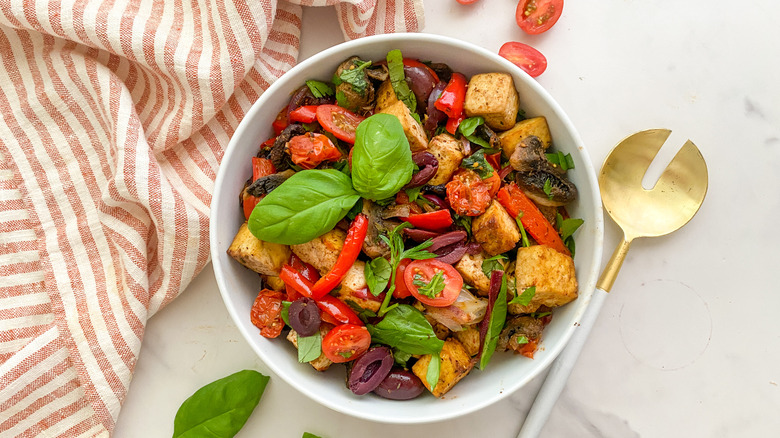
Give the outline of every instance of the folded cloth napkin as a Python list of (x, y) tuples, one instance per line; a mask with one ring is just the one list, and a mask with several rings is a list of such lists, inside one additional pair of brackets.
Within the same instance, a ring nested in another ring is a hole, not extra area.
[(248, 109), (268, 85), (297, 63), (303, 6), (335, 6), (345, 38), (352, 39), (371, 34), (419, 30), (423, 25), (422, 0), (118, 0), (0, 0), (0, 436), (108, 436), (114, 427), (136, 363), (147, 319), (177, 296), (208, 262), (208, 213), (215, 174), (229, 138)]

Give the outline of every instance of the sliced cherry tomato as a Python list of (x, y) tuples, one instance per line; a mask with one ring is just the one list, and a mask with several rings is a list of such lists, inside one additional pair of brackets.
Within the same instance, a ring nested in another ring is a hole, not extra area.
[(526, 72), (532, 77), (536, 77), (542, 74), (547, 69), (547, 60), (543, 54), (531, 46), (517, 42), (506, 42), (499, 50), (498, 54), (508, 60)]
[(326, 135), (311, 132), (300, 135), (291, 138), (287, 145), (293, 163), (305, 169), (312, 169), (324, 161), (336, 161), (341, 158), (341, 153)]
[(476, 172), (466, 169), (459, 169), (455, 174), (450, 182), (446, 184), (447, 199), (453, 211), (457, 214), (463, 216), (478, 216), (485, 212), (491, 201), (491, 194), (492, 184), (488, 184), (483, 181)]
[(277, 136), (289, 125), (288, 118), (288, 114), (286, 105), (278, 114), (276, 118), (272, 124), (272, 128)]
[(245, 195), (243, 198), (243, 209), (245, 220), (248, 220), (250, 216), (256, 205), (260, 202), (261, 198), (249, 195)]
[(315, 121), (316, 117), (317, 105), (306, 105), (296, 108), (295, 110), (291, 111), (288, 117), (290, 121), (296, 122), (307, 123), (311, 123)]
[(501, 169), (500, 164), (501, 152), (496, 152), (498, 153), (485, 155), (486, 161), (492, 166), (494, 170), (498, 170)]
[(411, 292), (406, 286), (404, 279), (404, 273), (408, 265), (413, 261), (410, 259), (402, 259), (396, 271), (395, 283), (395, 288), (393, 292), (393, 297), (401, 299), (411, 296)]
[(322, 311), (330, 315), (340, 324), (344, 324), (363, 325), (363, 323), (358, 316), (346, 303), (331, 295), (326, 295), (317, 301), (317, 304)]
[(543, 33), (552, 27), (561, 16), (564, 0), (520, 0), (516, 10), (516, 21), (519, 27), (528, 34), (533, 35)]
[(250, 313), (251, 322), (260, 329), (260, 334), (265, 337), (272, 338), (278, 337), (284, 326), (281, 314), (283, 294), (279, 292), (268, 289), (263, 289), (258, 294), (255, 300)]
[(335, 327), (326, 334), (322, 340), (322, 350), (327, 358), (336, 363), (344, 363), (356, 359), (368, 350), (371, 342), (371, 337), (366, 327), (349, 324), (343, 324)]
[(258, 157), (252, 157), (253, 175), (253, 181), (254, 181), (262, 177), (268, 176), (277, 172), (273, 164), (269, 159)]
[(501, 179), (498, 171), (494, 171), (490, 177), (484, 179), (482, 182), (489, 186), (489, 191), (491, 198), (495, 196), (499, 190), (501, 185)]
[(273, 146), (275, 142), (277, 137), (274, 137), (270, 138), (261, 144), (261, 149), (269, 149)]
[(463, 112), (463, 106), (465, 99), (467, 84), (465, 76), (460, 73), (455, 72), (437, 100), (435, 101), (434, 106), (451, 118), (456, 118), (462, 116)]
[(415, 227), (430, 230), (438, 230), (446, 228), (452, 225), (453, 221), (449, 210), (444, 209), (420, 214), (413, 214), (403, 219), (409, 222)]
[[(418, 300), (427, 305), (438, 307), (445, 307), (454, 303), (460, 294), (463, 283), (463, 279), (456, 269), (452, 266), (434, 259), (417, 260), (410, 263), (406, 268), (404, 274), (404, 281), (411, 294)], [(430, 296), (424, 293), (425, 287), (420, 284), (429, 285), (434, 276), (442, 271), (441, 284), (442, 288), (432, 296)]]
[(355, 132), (359, 124), (364, 118), (348, 110), (337, 105), (318, 105), (316, 115), (318, 121), (323, 128), (334, 135), (338, 139), (354, 145), (355, 139)]

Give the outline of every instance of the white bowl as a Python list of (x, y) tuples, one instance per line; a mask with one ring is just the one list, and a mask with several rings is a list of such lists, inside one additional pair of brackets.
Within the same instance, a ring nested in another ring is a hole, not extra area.
[[(302, 62), (274, 83), (254, 104), (233, 135), (222, 161), (216, 181), (211, 208), (211, 255), (217, 283), (230, 315), (249, 344), (268, 367), (276, 374), (305, 395), (334, 410), (360, 418), (379, 422), (409, 424), (445, 420), (481, 409), (516, 391), (546, 368), (564, 347), (591, 298), (600, 265), (603, 234), (602, 211), (594, 169), (575, 129), (561, 108), (537, 82), (508, 61), (480, 47), (454, 39), (426, 34), (390, 34), (359, 39), (330, 48)], [(527, 116), (545, 115), (551, 130), (554, 147), (572, 155), (577, 167), (568, 174), (579, 190), (579, 200), (567, 208), (573, 217), (584, 218), (584, 224), (576, 234), (577, 250), (575, 260), (579, 285), (579, 299), (554, 311), (552, 322), (544, 331), (540, 348), (533, 360), (509, 353), (496, 352), (485, 371), (475, 369), (440, 400), (427, 393), (411, 401), (391, 401), (373, 395), (355, 396), (345, 386), (344, 367), (335, 366), (323, 373), (315, 371), (310, 365), (298, 363), (294, 347), (282, 337), (270, 340), (262, 337), (250, 321), (250, 309), (260, 286), (258, 275), (240, 265), (225, 253), (244, 218), (237, 202), (238, 194), (251, 172), (250, 157), (256, 154), (260, 143), (272, 136), (271, 124), (280, 108), (288, 102), (292, 92), (309, 79), (329, 80), (339, 63), (353, 54), (371, 60), (383, 59), (390, 49), (400, 49), (405, 57), (443, 62), (468, 76), (483, 72), (503, 71), (512, 74)]]

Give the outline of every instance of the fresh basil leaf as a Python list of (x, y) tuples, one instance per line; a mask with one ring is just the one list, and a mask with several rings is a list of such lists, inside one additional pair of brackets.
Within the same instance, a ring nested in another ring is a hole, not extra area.
[(375, 201), (385, 199), (395, 195), (401, 188), (411, 180), (414, 168), (410, 148), (401, 124), (396, 116), (380, 113), (367, 118), (358, 125), (356, 132), (356, 139), (352, 154), (352, 181), (354, 188), (361, 196)]
[(418, 122), (416, 123), (422, 124), (423, 122), (420, 117), (416, 112), (411, 112), (410, 114), (414, 120)]
[(478, 145), (484, 148), (489, 152), (485, 152), (487, 153), (496, 153), (494, 152), (490, 152), (495, 150), (494, 149), (490, 149), (490, 145), (488, 141), (474, 135), (468, 135), (470, 136), (465, 136), (470, 142)]
[(390, 263), (384, 257), (379, 257), (365, 264), (364, 273), (369, 290), (374, 296), (379, 296), (384, 291), (388, 284), (392, 271)]
[(484, 123), (484, 118), (480, 116), (467, 118), (462, 121), (458, 127), (458, 131), (462, 134), (467, 137), (473, 135), (476, 128)]
[(517, 114), (516, 117), (516, 122), (519, 122), (527, 118), (524, 110), (523, 109), (519, 109)]
[(359, 198), (357, 202), (355, 204), (349, 211), (346, 216), (350, 221), (354, 219), (358, 214), (362, 212), (363, 208), (363, 198)]
[(411, 359), (412, 355), (410, 354), (394, 348), (392, 349), (393, 355), (394, 360), (396, 364), (405, 368), (409, 360)]
[(575, 164), (571, 154), (567, 154), (564, 156), (565, 158), (567, 170), (569, 169), (573, 169), (575, 168)]
[(546, 316), (551, 315), (552, 312), (548, 312), (534, 312), (530, 314), (529, 315), (534, 318), (542, 318)]
[(439, 354), (445, 342), (437, 338), (430, 324), (419, 310), (407, 304), (400, 304), (387, 312), (383, 319), (375, 325), (367, 325), (370, 334), (373, 342), (385, 344), (404, 352), (411, 354)]
[(290, 325), (289, 322), (289, 308), (291, 304), (291, 301), (289, 301), (283, 300), (281, 304), (282, 304), (282, 308), (280, 314), (281, 317), (284, 323), (288, 326)]
[(405, 190), (405, 192), (409, 198), (410, 202), (415, 202), (418, 198), (420, 194), (422, 187), (423, 186), (418, 186), (416, 187), (410, 188)]
[(356, 58), (353, 62), (353, 68), (343, 69), (339, 75), (340, 83), (347, 83), (351, 85), (353, 90), (360, 95), (364, 95), (368, 85), (368, 81), (364, 69), (372, 64), (370, 61), (363, 61)]
[(500, 254), (484, 260), (482, 264), (482, 270), (485, 275), (489, 278), (493, 270), (504, 270), (504, 264), (500, 261), (508, 259), (506, 255)]
[(322, 438), (318, 436), (308, 432), (304, 432), (302, 438)]
[(453, 216), (453, 220), (456, 225), (463, 227), (467, 234), (470, 239), (472, 232), (472, 217), (468, 216), (462, 216), (455, 214)]
[(531, 301), (535, 295), (536, 291), (536, 286), (531, 286), (526, 288), (523, 292), (514, 297), (508, 304), (518, 304), (522, 306), (526, 306), (530, 304)]
[(433, 391), (437, 385), (440, 375), (441, 356), (438, 353), (436, 354), (432, 354), (431, 357), (426, 374), (426, 380), (430, 387), (430, 390)]
[(333, 88), (329, 85), (323, 82), (318, 81), (314, 80), (306, 80), (305, 83), (315, 98), (321, 98), (327, 96), (333, 96), (334, 92)]
[(584, 220), (577, 218), (569, 218), (562, 221), (559, 229), (562, 239), (566, 239), (572, 236), (577, 229), (584, 223)]
[(492, 309), (480, 359), (479, 366), (480, 370), (484, 370), (493, 354), (497, 346), (499, 336), (503, 328), (506, 321), (507, 309), (507, 302), (506, 298), (507, 290), (507, 276), (503, 275), (501, 281), (501, 286)]
[(570, 154), (564, 154), (560, 151), (553, 153), (549, 153), (545, 154), (549, 162), (560, 167), (564, 171), (574, 168), (574, 163), (573, 159)]
[(552, 191), (552, 186), (551, 181), (548, 177), (545, 181), (543, 188), (544, 193), (547, 195), (548, 199), (552, 199), (553, 198)]
[(173, 438), (198, 437), (232, 437), (241, 429), (257, 405), (270, 378), (252, 370), (243, 370), (203, 386), (182, 403), (175, 416)]
[(337, 105), (343, 108), (349, 108), (349, 102), (347, 97), (345, 93), (341, 90), (340, 90), (336, 92), (336, 97)]
[(309, 362), (318, 358), (322, 354), (321, 345), (323, 340), (319, 331), (312, 335), (303, 337), (297, 334), (298, 350), (298, 361), (301, 363)]
[(360, 197), (352, 187), (349, 177), (334, 169), (306, 170), (296, 173), (262, 199), (254, 209), (248, 221), (249, 230), (254, 236), (263, 241), (289, 245), (305, 243), (333, 229), (337, 222), (342, 219), (355, 204)]
[(405, 79), (402, 52), (396, 49), (388, 52), (386, 57), (390, 81), (397, 98), (406, 104), (411, 113), (415, 113), (417, 106), (416, 98), (410, 89)]
[(445, 286), (443, 275), (443, 271), (439, 271), (431, 277), (430, 282), (425, 282), (420, 274), (416, 274), (413, 280), (413, 284), (418, 287), (418, 293), (433, 299), (444, 290)]
[(518, 216), (516, 218), (516, 222), (519, 228), (521, 235), (522, 246), (527, 247), (531, 246), (525, 229), (522, 223), (521, 218), (523, 216), (523, 212), (519, 212)]
[(476, 172), (483, 180), (492, 176), (494, 171), (493, 167), (488, 163), (484, 155), (484, 150), (480, 150), (463, 159), (460, 166), (462, 168), (468, 169)]

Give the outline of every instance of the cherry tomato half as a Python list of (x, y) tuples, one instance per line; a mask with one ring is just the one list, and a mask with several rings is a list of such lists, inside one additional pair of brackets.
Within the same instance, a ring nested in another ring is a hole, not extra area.
[(315, 133), (307, 133), (291, 138), (287, 145), (293, 163), (305, 169), (312, 169), (324, 161), (335, 161), (341, 158), (341, 153), (326, 135)]
[(543, 33), (552, 27), (561, 16), (564, 0), (520, 0), (516, 10), (516, 21), (519, 27), (527, 33), (533, 35)]
[(334, 135), (338, 139), (349, 143), (354, 144), (355, 140), (355, 132), (359, 124), (364, 118), (348, 110), (337, 105), (329, 105), (321, 105), (317, 107), (316, 116), (318, 121), (323, 128)]
[(493, 181), (489, 178), (483, 181), (476, 172), (466, 169), (459, 169), (455, 174), (450, 182), (446, 184), (447, 199), (453, 211), (457, 214), (463, 216), (478, 216), (485, 212), (491, 201), (491, 191), (494, 185)]
[(395, 288), (393, 292), (393, 297), (401, 299), (411, 296), (411, 292), (406, 286), (404, 279), (404, 273), (409, 264), (412, 262), (411, 259), (402, 259), (396, 271), (395, 283)]
[[(434, 259), (429, 259), (425, 260), (416, 260), (409, 264), (404, 273), (404, 280), (407, 287), (413, 296), (421, 302), (430, 306), (439, 307), (445, 307), (454, 303), (460, 294), (463, 283), (463, 279), (456, 269), (452, 266)], [(421, 293), (421, 283), (426, 284), (430, 284), (433, 278), (438, 272), (442, 272), (442, 276), (443, 288), (432, 297)]]
[(532, 77), (536, 77), (542, 74), (547, 69), (547, 60), (543, 54), (531, 46), (517, 42), (506, 42), (499, 50), (498, 54), (508, 60), (526, 72)]
[(322, 340), (322, 350), (326, 357), (335, 363), (344, 363), (356, 359), (368, 350), (371, 342), (371, 337), (366, 327), (349, 324), (343, 324), (335, 327), (326, 334)]
[(265, 337), (270, 338), (278, 337), (284, 327), (284, 323), (281, 316), (283, 293), (267, 289), (263, 289), (258, 294), (251, 309), (250, 316), (251, 322), (260, 329), (260, 334)]

